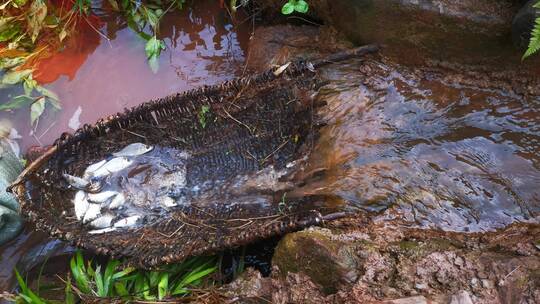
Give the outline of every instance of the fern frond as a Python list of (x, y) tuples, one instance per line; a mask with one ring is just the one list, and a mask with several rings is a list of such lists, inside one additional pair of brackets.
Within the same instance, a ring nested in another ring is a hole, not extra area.
[(535, 21), (535, 25), (532, 31), (531, 36), (528, 47), (522, 59), (524, 59), (539, 51), (540, 49), (540, 17), (537, 17)]

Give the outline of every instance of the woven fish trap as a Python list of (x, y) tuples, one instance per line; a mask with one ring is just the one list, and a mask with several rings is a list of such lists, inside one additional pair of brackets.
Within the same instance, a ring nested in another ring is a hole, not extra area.
[[(85, 125), (73, 134), (64, 133), (47, 152), (29, 166), (10, 187), (21, 203), (21, 213), (39, 229), (46, 231), (53, 237), (66, 240), (79, 247), (116, 258), (123, 257), (131, 264), (145, 268), (151, 268), (166, 263), (179, 262), (190, 256), (208, 254), (321, 223), (335, 216), (335, 210), (321, 208), (318, 197), (300, 197), (288, 202), (285, 195), (294, 184), (295, 173), (306, 159), (318, 135), (316, 108), (311, 96), (320, 84), (316, 68), (330, 63), (376, 51), (376, 46), (366, 46), (311, 62), (301, 61), (293, 62), (284, 69), (270, 70), (263, 73), (189, 91), (146, 103), (100, 120), (94, 125)], [(187, 187), (218, 183), (222, 186), (209, 187), (196, 200), (168, 209), (139, 226), (97, 234), (88, 233), (93, 229), (79, 222), (74, 214), (73, 202), (76, 190), (71, 187), (62, 174), (82, 176), (86, 168), (132, 143), (139, 143), (186, 152), (185, 167)], [(270, 180), (257, 180), (265, 172), (281, 172)], [(239, 180), (246, 185), (234, 190)]]

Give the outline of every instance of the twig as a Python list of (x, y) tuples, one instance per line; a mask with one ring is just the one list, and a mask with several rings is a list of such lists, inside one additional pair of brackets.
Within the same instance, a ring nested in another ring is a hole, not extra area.
[(111, 48), (113, 47), (111, 41), (111, 39), (102, 33), (91, 24), (85, 16), (84, 19), (91, 28), (96, 32), (103, 38), (106, 40)]
[(263, 163), (270, 157), (277, 152), (284, 146), (288, 143), (290, 139), (288, 139), (284, 142), (277, 148), (262, 160), (261, 163)]
[(252, 133), (252, 131), (250, 127), (233, 117), (227, 110), (223, 108), (223, 110), (227, 115), (230, 118), (239, 124), (247, 128), (250, 133)]

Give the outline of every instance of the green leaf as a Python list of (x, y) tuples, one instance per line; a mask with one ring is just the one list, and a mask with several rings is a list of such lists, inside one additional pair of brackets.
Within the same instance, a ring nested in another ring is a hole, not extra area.
[(10, 23), (12, 24), (8, 24), (1, 30), (0, 35), (0, 42), (4, 42), (10, 40), (18, 34), (20, 33), (21, 29), (20, 25), (16, 23)]
[(65, 293), (65, 304), (75, 304), (75, 297), (72, 290), (72, 285), (70, 276), (68, 275), (66, 282)]
[(95, 274), (95, 281), (97, 292), (98, 297), (105, 297), (107, 296), (104, 285), (103, 278), (101, 274), (101, 265), (99, 265), (96, 267)]
[(531, 34), (531, 37), (528, 48), (522, 58), (523, 59), (525, 59), (530, 56), (534, 54), (540, 50), (540, 17), (539, 17), (537, 18), (536, 18), (534, 27)]
[(162, 49), (165, 49), (165, 45), (163, 41), (159, 40), (158, 40), (156, 36), (152, 36), (147, 42), (145, 47), (145, 51), (147, 56), (149, 65), (153, 72), (156, 74), (159, 68), (159, 56), (161, 52)]
[(158, 286), (158, 299), (161, 300), (165, 297), (167, 296), (168, 288), (168, 284), (169, 274), (167, 273), (162, 273), (160, 276)]
[(16, 57), (14, 58), (0, 58), (0, 69), (10, 69), (16, 66), (17, 66), (25, 61), (25, 58), (23, 57)]
[(103, 281), (104, 288), (104, 292), (105, 296), (109, 296), (110, 292), (111, 291), (112, 291), (113, 284), (113, 280), (112, 278), (115, 270), (120, 263), (118, 260), (109, 260), (107, 264), (103, 278), (104, 282)]
[(14, 3), (16, 3), (18, 7), (24, 6), (28, 1), (29, 0), (14, 0)]
[(122, 297), (130, 296), (129, 295), (129, 293), (127, 289), (127, 283), (125, 282), (115, 282), (114, 285), (115, 290), (118, 295)]
[(147, 58), (149, 58), (156, 55), (159, 56), (161, 52), (162, 49), (165, 49), (165, 45), (163, 41), (159, 40), (158, 40), (156, 36), (154, 36), (148, 40), (145, 47), (145, 53), (146, 51)]
[(0, 82), (5, 85), (11, 85), (16, 84), (20, 82), (27, 77), (32, 74), (32, 70), (30, 69), (26, 69), (24, 70), (16, 71), (12, 71), (5, 74)]
[(29, 289), (26, 283), (22, 277), (16, 269), (15, 270), (15, 274), (18, 282), (21, 288), (22, 292), (20, 295), (24, 298), (26, 302), (34, 304), (45, 304), (45, 302), (38, 296), (32, 291)]
[(298, 0), (294, 6), (294, 10), (300, 13), (307, 13), (308, 9), (309, 11), (309, 6), (307, 2), (303, 0)]
[(201, 108), (201, 109), (198, 114), (199, 121), (202, 127), (205, 128), (206, 126), (207, 120), (207, 116), (206, 114), (210, 111), (210, 107), (207, 105), (203, 105)]
[(20, 95), (15, 97), (10, 101), (6, 103), (0, 105), (0, 111), (8, 110), (12, 110), (16, 109), (21, 108), (32, 103), (35, 99), (31, 97), (26, 95)]
[(34, 80), (30, 78), (32, 77), (28, 77), (24, 79), (23, 86), (25, 94), (25, 95), (30, 96), (38, 84), (37, 85), (37, 81)]
[(159, 68), (159, 58), (157, 55), (153, 55), (148, 59), (148, 63), (150, 68), (155, 75), (158, 72)]
[(295, 8), (294, 4), (289, 1), (284, 5), (283, 6), (281, 11), (283, 15), (288, 15), (294, 12)]
[(41, 97), (32, 104), (30, 110), (31, 110), (30, 117), (31, 121), (31, 125), (34, 125), (38, 119), (43, 113), (44, 112), (46, 99), (43, 97)]
[(159, 18), (154, 11), (150, 10), (152, 9), (145, 8), (145, 11), (147, 19), (148, 22), (154, 31), (154, 33), (157, 29), (158, 24), (159, 22)]
[(59, 100), (59, 98), (56, 93), (53, 92), (39, 85), (35, 87), (36, 90), (44, 96), (49, 97), (47, 98), (53, 99), (57, 101)]
[(115, 280), (122, 278), (136, 270), (134, 267), (126, 267), (125, 269), (121, 271), (114, 274), (113, 273), (112, 279)]

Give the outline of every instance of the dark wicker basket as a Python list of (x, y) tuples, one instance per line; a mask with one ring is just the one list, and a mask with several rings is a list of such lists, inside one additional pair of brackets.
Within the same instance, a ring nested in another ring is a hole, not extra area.
[[(323, 218), (316, 199), (307, 197), (296, 200), (284, 209), (280, 204), (281, 192), (264, 194), (274, 198), (275, 203), (265, 208), (239, 204), (229, 205), (225, 198), (222, 203), (175, 208), (161, 218), (142, 227), (94, 235), (88, 233), (89, 228), (74, 220), (72, 202), (75, 191), (68, 188), (61, 174), (81, 175), (87, 166), (133, 142), (138, 142), (190, 151), (191, 156), (187, 161), (187, 178), (192, 183), (218, 178), (232, 178), (238, 174), (249, 175), (271, 165), (277, 168), (285, 168), (286, 164), (303, 158), (310, 152), (311, 144), (317, 137), (314, 107), (309, 92), (318, 86), (317, 74), (313, 69), (325, 64), (377, 50), (373, 45), (332, 56), (312, 63), (294, 62), (284, 72), (277, 75), (270, 71), (252, 77), (242, 78), (219, 85), (206, 87), (142, 104), (130, 110), (102, 119), (92, 126), (86, 125), (72, 134), (63, 134), (51, 149), (28, 167), (11, 187), (21, 203), (21, 213), (39, 228), (49, 232), (51, 236), (63, 239), (100, 254), (127, 258), (129, 262), (141, 267), (153, 267), (160, 264), (180, 261), (190, 256), (210, 253), (320, 223)], [(213, 119), (203, 127), (199, 122), (198, 113), (203, 105), (209, 107)], [(292, 170), (283, 179), (292, 179), (295, 174)]]

